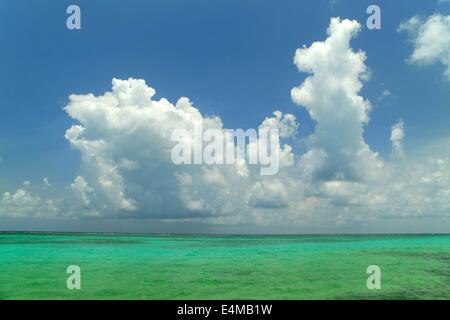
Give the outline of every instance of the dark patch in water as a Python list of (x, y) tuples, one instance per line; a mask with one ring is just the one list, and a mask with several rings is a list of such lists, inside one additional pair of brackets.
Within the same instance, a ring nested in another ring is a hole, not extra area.
[(431, 292), (430, 290), (426, 290), (414, 288), (404, 289), (406, 290), (390, 291), (392, 292), (387, 291), (379, 290), (368, 291), (367, 293), (354, 293), (350, 292), (337, 295), (331, 298), (337, 300), (410, 300), (433, 299), (447, 299), (441, 293), (437, 292)]
[(39, 240), (31, 241), (27, 240), (21, 241), (0, 241), (0, 245), (129, 245), (144, 244), (144, 241), (128, 240), (100, 240), (91, 239), (87, 240)]
[(447, 278), (447, 280), (450, 284), (450, 267), (448, 268), (435, 268), (427, 271), (427, 272), (437, 276), (443, 277)]
[(411, 257), (425, 259), (432, 259), (439, 260), (445, 262), (449, 262), (450, 264), (450, 253), (444, 252), (432, 252), (434, 253), (426, 252), (421, 252), (399, 251), (384, 251), (376, 252), (370, 251), (372, 252), (368, 252), (368, 254), (373, 255), (382, 255), (386, 256), (388, 255), (400, 257)]

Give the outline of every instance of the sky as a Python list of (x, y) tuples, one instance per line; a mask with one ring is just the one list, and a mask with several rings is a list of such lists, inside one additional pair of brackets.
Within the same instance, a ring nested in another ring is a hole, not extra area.
[[(391, 232), (450, 232), (450, 2), (445, 0), (415, 1), (376, 1), (381, 10), (381, 30), (369, 30), (366, 26), (368, 1), (344, 0), (300, 1), (208, 1), (204, 0), (102, 1), (16, 1), (0, 2), (0, 226), (0, 230), (32, 230), (207, 233), (342, 233)], [(281, 131), (280, 170), (277, 175), (264, 177), (251, 167), (194, 165), (176, 166), (170, 160), (171, 134), (177, 128), (191, 129), (198, 122), (209, 128), (224, 129), (274, 127)], [(68, 30), (66, 7), (76, 3), (81, 9), (81, 30)]]

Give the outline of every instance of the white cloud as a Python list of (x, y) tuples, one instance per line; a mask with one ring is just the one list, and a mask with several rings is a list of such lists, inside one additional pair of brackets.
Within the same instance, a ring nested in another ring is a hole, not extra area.
[[(143, 217), (190, 220), (194, 219), (217, 224), (238, 224), (280, 225), (305, 224), (328, 226), (365, 222), (386, 217), (448, 217), (450, 213), (450, 140), (443, 139), (427, 146), (419, 146), (412, 152), (403, 149), (404, 125), (401, 120), (391, 128), (391, 140), (394, 156), (383, 161), (370, 147), (364, 139), (364, 128), (369, 124), (371, 104), (359, 94), (368, 76), (365, 53), (351, 49), (350, 42), (360, 31), (359, 22), (332, 18), (325, 40), (297, 50), (294, 61), (300, 71), (310, 75), (291, 92), (293, 101), (305, 108), (316, 123), (315, 131), (307, 140), (305, 154), (296, 155), (292, 146), (284, 143), (280, 151), (280, 170), (276, 176), (261, 176), (258, 166), (247, 165), (242, 158), (246, 151), (252, 152), (254, 146), (248, 145), (248, 150), (240, 150), (226, 134), (224, 143), (232, 147), (241, 156), (235, 165), (174, 165), (171, 159), (171, 150), (175, 143), (171, 139), (173, 130), (182, 128), (192, 133), (189, 144), (196, 138), (192, 131), (199, 123), (206, 129), (226, 130), (220, 118), (204, 116), (187, 98), (182, 97), (174, 104), (163, 98), (155, 100), (155, 91), (142, 80), (131, 79), (123, 80), (113, 79), (112, 90), (102, 95), (71, 95), (65, 110), (75, 123), (66, 133), (66, 138), (81, 155), (82, 164), (79, 172), (62, 197), (44, 195), (50, 188), (45, 188), (49, 183), (44, 181), (44, 191), (19, 189), (14, 193), (5, 192), (1, 198), (0, 216), (22, 217), (48, 214), (75, 217)], [(278, 128), (282, 139), (298, 139), (298, 126), (295, 116), (275, 111), (272, 116), (263, 120), (258, 128)]]
[[(204, 117), (198, 109), (194, 107), (188, 98), (180, 98), (175, 105), (164, 99), (152, 100), (156, 92), (142, 80), (122, 80), (114, 79), (112, 91), (98, 97), (91, 95), (70, 95), (70, 103), (64, 108), (70, 116), (79, 122), (66, 131), (66, 137), (74, 148), (81, 152), (82, 160), (81, 176), (75, 180), (72, 189), (84, 205), (94, 207), (99, 215), (118, 215), (148, 217), (171, 218), (213, 217), (240, 214), (247, 211), (247, 203), (253, 182), (259, 179), (259, 172), (241, 161), (234, 165), (214, 165), (210, 166), (192, 165), (175, 166), (171, 159), (171, 151), (175, 143), (171, 138), (173, 130), (181, 128), (193, 133), (195, 127), (200, 124), (206, 129), (215, 129), (225, 132), (220, 117)], [(298, 126), (294, 116), (276, 111), (273, 116), (265, 119), (259, 128), (279, 128), (281, 139), (294, 136)], [(292, 146), (284, 145), (280, 152), (280, 165), (285, 167), (293, 164)], [(235, 148), (233, 140), (224, 133), (225, 143), (230, 144)], [(192, 133), (190, 144), (197, 137)], [(244, 150), (236, 150), (242, 155)]]
[(74, 193), (78, 196), (81, 201), (83, 205), (88, 206), (90, 205), (91, 201), (89, 198), (89, 194), (93, 192), (93, 189), (89, 187), (87, 183), (83, 177), (79, 176), (77, 176), (74, 181), (70, 186), (70, 187)]
[(15, 193), (5, 192), (0, 198), (0, 216), (7, 217), (28, 217), (32, 216), (39, 217), (44, 217), (55, 216), (57, 213), (57, 205), (51, 200), (44, 200), (39, 196), (35, 194), (32, 194), (26, 190), (18, 188)]
[(383, 101), (383, 100), (387, 99), (392, 96), (392, 94), (390, 90), (386, 89), (384, 89), (380, 96), (379, 96), (377, 100), (379, 101)]
[(44, 185), (47, 187), (51, 187), (51, 185), (47, 177), (44, 177), (43, 180)]
[(269, 181), (263, 181), (255, 183), (252, 187), (251, 194), (249, 201), (249, 206), (257, 208), (283, 208), (289, 206), (288, 195), (285, 189), (284, 181), (281, 181), (273, 179)]
[(404, 124), (402, 120), (401, 119), (398, 123), (391, 127), (391, 132), (390, 141), (392, 142), (393, 152), (394, 156), (402, 156), (403, 154), (403, 140), (405, 136), (404, 128)]
[[(317, 223), (326, 223), (327, 220), (336, 223), (349, 223), (353, 221), (365, 221), (382, 217), (404, 217), (433, 215), (444, 217), (449, 215), (448, 206), (449, 202), (439, 188), (449, 184), (450, 169), (447, 164), (442, 164), (440, 170), (436, 171), (435, 164), (443, 146), (435, 146), (426, 151), (425, 155), (411, 154), (407, 160), (399, 156), (403, 154), (404, 125), (402, 121), (392, 127), (391, 140), (395, 156), (390, 161), (383, 161), (366, 143), (363, 136), (364, 126), (369, 123), (370, 102), (358, 95), (367, 76), (364, 51), (354, 52), (349, 45), (350, 39), (358, 33), (360, 26), (356, 21), (332, 19), (328, 32), (328, 38), (322, 42), (315, 42), (309, 47), (304, 47), (297, 50), (294, 61), (300, 71), (307, 72), (311, 74), (300, 86), (293, 89), (291, 93), (293, 101), (306, 108), (310, 115), (317, 123), (314, 134), (310, 138), (309, 150), (300, 158), (299, 163), (301, 169), (302, 199), (297, 195), (297, 201), (290, 206), (297, 208), (298, 212), (292, 212), (290, 216), (302, 222), (305, 216)], [(424, 177), (429, 184), (423, 185)], [(309, 213), (300, 215), (303, 210)], [(424, 157), (431, 159), (424, 162)]]
[(261, 129), (268, 129), (275, 128), (279, 130), (279, 134), (281, 138), (290, 138), (294, 137), (297, 132), (298, 128), (298, 124), (295, 116), (291, 114), (285, 114), (284, 116), (282, 112), (277, 110), (273, 112), (274, 117), (266, 118), (259, 127)]
[(425, 19), (415, 16), (404, 22), (400, 26), (398, 30), (401, 32), (406, 32), (409, 36), (414, 45), (414, 50), (409, 59), (410, 62), (419, 64), (428, 65), (436, 63), (441, 63), (445, 68), (445, 75), (450, 81), (450, 16), (445, 16), (440, 14), (436, 14)]
[(359, 22), (333, 18), (328, 29), (328, 38), (322, 42), (315, 42), (311, 46), (298, 49), (295, 55), (294, 62), (300, 71), (312, 74), (299, 86), (292, 89), (291, 94), (294, 102), (306, 108), (310, 115), (317, 123), (314, 135), (310, 138), (312, 148), (309, 152), (322, 153), (321, 159), (314, 169), (308, 164), (310, 173), (321, 179), (328, 180), (340, 179), (360, 181), (373, 178), (382, 168), (382, 163), (376, 153), (372, 152), (363, 139), (364, 126), (369, 122), (370, 102), (359, 95), (362, 85), (361, 81), (367, 77), (368, 73), (365, 63), (366, 55), (362, 51), (354, 52), (350, 46), (350, 41), (360, 30)]

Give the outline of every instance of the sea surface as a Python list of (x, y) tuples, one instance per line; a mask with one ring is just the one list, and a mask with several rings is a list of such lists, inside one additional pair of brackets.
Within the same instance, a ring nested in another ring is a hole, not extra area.
[[(0, 233), (0, 299), (450, 299), (450, 235), (347, 235), (261, 236), (141, 235), (30, 233)], [(81, 290), (69, 290), (66, 285), (67, 269), (72, 264), (81, 268)], [(381, 290), (368, 290), (366, 283), (369, 276), (366, 272), (369, 265), (378, 265), (381, 269)]]

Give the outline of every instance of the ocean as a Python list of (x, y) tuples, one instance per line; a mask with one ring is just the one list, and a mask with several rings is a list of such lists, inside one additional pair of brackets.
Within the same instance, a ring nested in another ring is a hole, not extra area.
[[(0, 233), (0, 299), (294, 299), (450, 299), (450, 235), (248, 235), (135, 235), (101, 234), (25, 233)], [(371, 265), (377, 265), (381, 271), (381, 289), (368, 290), (367, 285), (367, 268)], [(80, 289), (69, 290), (65, 282), (69, 276), (66, 271), (71, 264), (80, 267)]]

